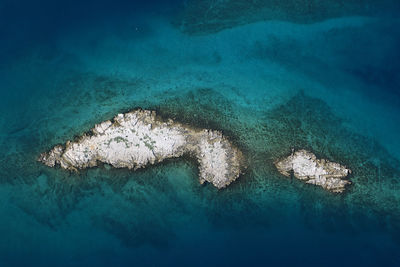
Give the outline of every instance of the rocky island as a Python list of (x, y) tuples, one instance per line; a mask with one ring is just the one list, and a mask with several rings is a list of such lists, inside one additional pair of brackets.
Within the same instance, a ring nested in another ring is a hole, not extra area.
[(304, 150), (295, 151), (293, 150), (291, 155), (281, 160), (276, 161), (275, 164), (279, 172), (285, 176), (290, 177), (292, 172), (296, 178), (305, 182), (305, 183), (317, 185), (331, 192), (340, 193), (344, 191), (346, 185), (351, 184), (351, 182), (343, 178), (347, 177), (351, 172), (351, 170), (340, 164), (323, 159), (319, 159), (311, 152)]
[(136, 110), (123, 114), (118, 114), (115, 118), (99, 123), (88, 133), (81, 136), (77, 141), (67, 141), (65, 145), (57, 145), (49, 151), (41, 154), (37, 160), (52, 168), (58, 165), (64, 169), (76, 171), (87, 168), (98, 166), (99, 163), (105, 163), (117, 168), (128, 168), (133, 170), (157, 163), (169, 158), (175, 158), (188, 155), (196, 159), (199, 165), (199, 177), (200, 183), (208, 182), (219, 188), (224, 188), (238, 178), (244, 168), (242, 152), (218, 131), (192, 127), (170, 120), (165, 121), (158, 117), (155, 111), (143, 110)]

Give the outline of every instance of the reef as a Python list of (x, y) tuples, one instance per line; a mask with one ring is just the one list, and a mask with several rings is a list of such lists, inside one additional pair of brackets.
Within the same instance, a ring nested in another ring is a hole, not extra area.
[(281, 160), (276, 161), (275, 164), (279, 172), (285, 176), (290, 177), (292, 172), (296, 178), (305, 182), (305, 183), (317, 185), (329, 191), (337, 193), (341, 193), (345, 190), (345, 186), (352, 183), (350, 181), (343, 179), (351, 173), (351, 170), (340, 164), (323, 159), (319, 159), (311, 152), (304, 150), (295, 151), (293, 150), (291, 155)]
[(188, 0), (181, 14), (176, 19), (175, 24), (184, 32), (190, 34), (207, 34), (217, 32), (229, 28), (259, 21), (269, 21), (274, 20), (305, 24), (320, 22), (328, 19), (349, 16), (377, 16), (379, 10), (384, 10), (386, 14), (392, 10), (399, 10), (393, 7), (394, 4), (398, 9), (400, 5), (392, 0), (384, 0), (380, 1), (368, 0), (319, 0), (315, 1), (305, 0), (255, 0), (251, 1), (241, 0)]
[(155, 111), (143, 110), (139, 109), (123, 114), (119, 114), (111, 120), (104, 121), (98, 124), (88, 133), (83, 135), (75, 141), (67, 141), (65, 145), (58, 145), (49, 151), (41, 154), (37, 160), (50, 167), (60, 166), (64, 169), (76, 171), (97, 166), (101, 163), (108, 164), (116, 168), (126, 168), (135, 170), (171, 158), (176, 158), (188, 155), (196, 159), (199, 165), (199, 177), (200, 183), (209, 182), (219, 189), (227, 186), (239, 177), (244, 167), (242, 152), (230, 142), (220, 131), (196, 128), (176, 122), (170, 119), (166, 121), (157, 116)]

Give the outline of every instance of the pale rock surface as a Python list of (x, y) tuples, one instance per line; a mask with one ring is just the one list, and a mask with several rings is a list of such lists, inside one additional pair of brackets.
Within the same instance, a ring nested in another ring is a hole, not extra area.
[(65, 169), (77, 171), (77, 170), (97, 166), (99, 162), (105, 163), (117, 168), (137, 169), (163, 161), (164, 159), (180, 157), (186, 154), (196, 158), (199, 164), (199, 178), (201, 183), (209, 182), (218, 188), (225, 187), (238, 178), (244, 166), (241, 152), (227, 139), (218, 131), (194, 128), (171, 120), (163, 121), (157, 117), (155, 111), (141, 110), (135, 110), (124, 114), (118, 114), (112, 121), (108, 120), (96, 125), (89, 135), (84, 135), (74, 142), (68, 141), (65, 146), (58, 145), (49, 151), (41, 154), (38, 160), (48, 166), (52, 167), (59, 165)]
[(343, 179), (351, 173), (351, 170), (340, 164), (323, 159), (317, 159), (313, 153), (305, 150), (300, 150), (298, 151), (293, 151), (291, 155), (286, 158), (275, 162), (275, 165), (280, 173), (290, 178), (292, 172), (295, 177), (307, 183), (320, 186), (327, 190), (337, 193), (341, 193), (345, 190), (345, 186), (352, 183), (350, 181)]

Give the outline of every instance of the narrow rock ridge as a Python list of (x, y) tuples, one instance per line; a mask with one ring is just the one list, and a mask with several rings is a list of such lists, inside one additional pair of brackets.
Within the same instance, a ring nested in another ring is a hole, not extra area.
[(200, 183), (209, 182), (218, 188), (224, 188), (239, 177), (244, 167), (242, 152), (218, 131), (194, 128), (171, 120), (163, 121), (157, 117), (155, 111), (143, 110), (136, 110), (123, 114), (118, 114), (112, 121), (108, 120), (96, 125), (91, 131), (91, 135), (85, 134), (75, 141), (67, 141), (66, 146), (58, 145), (49, 151), (41, 154), (37, 160), (52, 168), (59, 164), (64, 169), (76, 171), (83, 169), (97, 166), (100, 162), (108, 164), (116, 168), (123, 168), (136, 169), (160, 162), (169, 158), (176, 158), (185, 155), (189, 155), (197, 159), (199, 166), (199, 177)]
[(285, 176), (290, 177), (292, 172), (295, 177), (305, 182), (306, 183), (320, 186), (329, 191), (337, 193), (341, 193), (345, 190), (345, 186), (352, 183), (344, 178), (347, 177), (352, 171), (339, 163), (331, 162), (325, 159), (317, 159), (315, 155), (309, 151), (303, 150), (295, 151), (293, 150), (292, 154), (286, 158), (276, 161), (275, 164), (279, 172)]

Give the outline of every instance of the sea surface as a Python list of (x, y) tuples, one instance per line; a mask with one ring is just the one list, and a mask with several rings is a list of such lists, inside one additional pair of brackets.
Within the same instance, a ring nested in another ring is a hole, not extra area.
[[(204, 0), (146, 1), (100, 0), (94, 1), (0, 0), (0, 267), (23, 266), (400, 266), (400, 1), (342, 0), (282, 0)], [(40, 153), (86, 132), (95, 124), (136, 107), (156, 110), (160, 115), (200, 127), (220, 130), (244, 152), (248, 167), (243, 175), (226, 189), (218, 190), (211, 185), (199, 185), (197, 166), (189, 159), (170, 160), (135, 172), (101, 167), (75, 173), (49, 168), (35, 161)], [(276, 159), (288, 155), (292, 148), (310, 150), (319, 156), (350, 167), (352, 185), (341, 195), (279, 175), (273, 164)]]

